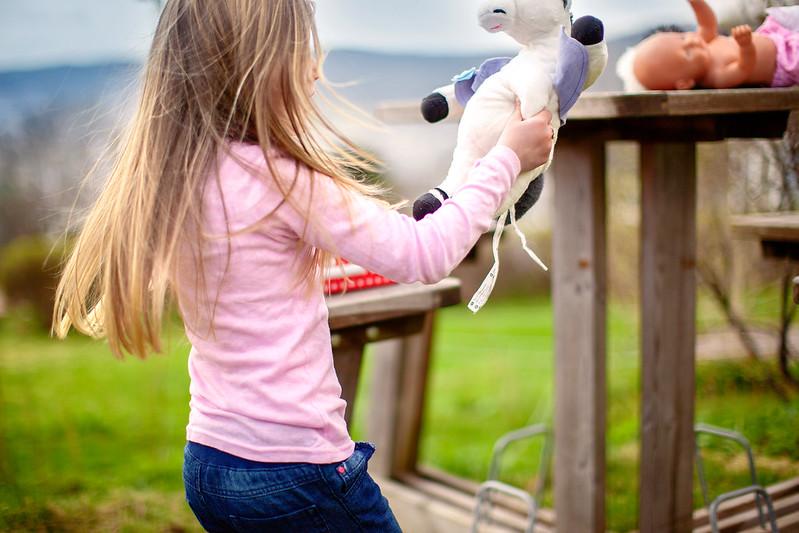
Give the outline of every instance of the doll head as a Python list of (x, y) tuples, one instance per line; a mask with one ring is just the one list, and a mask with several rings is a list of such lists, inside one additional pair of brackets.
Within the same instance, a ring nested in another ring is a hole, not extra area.
[(694, 88), (706, 75), (710, 65), (710, 54), (707, 43), (696, 33), (684, 32), (659, 32), (643, 41), (637, 48), (633, 66), (635, 77), (648, 90), (682, 90)]

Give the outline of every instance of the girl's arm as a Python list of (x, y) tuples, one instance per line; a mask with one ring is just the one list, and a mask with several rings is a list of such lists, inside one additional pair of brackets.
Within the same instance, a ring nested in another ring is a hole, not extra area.
[[(497, 146), (475, 166), (467, 183), (436, 212), (418, 222), (359, 194), (340, 187), (329, 177), (305, 171), (299, 172), (290, 203), (284, 204), (275, 214), (301, 239), (315, 247), (325, 250), (374, 272), (403, 283), (422, 282), (432, 284), (446, 277), (466, 256), (482, 234), (490, 228), (495, 213), (521, 170), (520, 158), (509, 147)], [(311, 213), (307, 224), (304, 213)]]
[(703, 0), (688, 0), (694, 11), (698, 25), (698, 33), (708, 43), (718, 37), (718, 20), (712, 8)]

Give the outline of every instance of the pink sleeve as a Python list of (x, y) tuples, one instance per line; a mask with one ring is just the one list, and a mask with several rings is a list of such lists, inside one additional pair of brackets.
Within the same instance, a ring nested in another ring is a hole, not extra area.
[[(398, 282), (409, 283), (420, 281), (431, 284), (445, 278), (463, 260), (482, 234), (489, 229), (496, 211), (520, 172), (520, 161), (510, 148), (500, 146), (495, 148), (473, 168), (468, 182), (436, 212), (419, 221), (385, 207), (357, 193), (344, 190), (326, 176), (304, 172), (299, 174), (291, 195), (292, 201), (283, 205), (275, 214), (303, 241)], [(310, 207), (310, 222), (306, 224), (304, 214)]]

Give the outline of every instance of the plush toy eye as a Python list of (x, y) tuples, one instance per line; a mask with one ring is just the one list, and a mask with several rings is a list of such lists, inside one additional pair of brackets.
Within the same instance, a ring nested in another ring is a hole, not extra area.
[[(503, 9), (496, 9), (492, 12), (495, 14), (502, 14), (507, 15), (507, 12)], [(569, 0), (565, 0), (563, 1), (567, 1)]]

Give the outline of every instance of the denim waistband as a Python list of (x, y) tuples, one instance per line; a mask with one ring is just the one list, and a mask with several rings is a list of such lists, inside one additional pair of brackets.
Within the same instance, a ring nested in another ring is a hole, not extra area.
[(272, 467), (278, 468), (288, 466), (284, 463), (272, 463), (260, 462), (242, 458), (208, 446), (187, 440), (186, 450), (198, 461), (211, 465), (233, 468), (246, 469), (262, 469)]
[[(187, 441), (186, 450), (190, 455), (200, 462), (213, 465), (232, 468), (249, 469), (279, 468), (291, 465), (305, 465), (311, 463), (272, 463), (255, 461), (239, 457), (209, 446), (201, 444), (191, 441)], [(375, 451), (375, 445), (369, 442), (355, 442), (355, 454), (344, 461), (356, 460), (357, 456), (364, 455), (367, 461)]]

